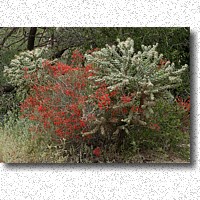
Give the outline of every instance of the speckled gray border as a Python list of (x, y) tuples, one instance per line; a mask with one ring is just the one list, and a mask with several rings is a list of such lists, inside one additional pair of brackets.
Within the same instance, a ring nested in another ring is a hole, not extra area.
[[(184, 0), (177, 2), (169, 1), (134, 1), (124, 0), (110, 1), (80, 0), (76, 1), (68, 0), (66, 5), (65, 1), (59, 0), (55, 1), (51, 0), (47, 1), (41, 0), (30, 1), (24, 0), (18, 1), (10, 0), (6, 1), (0, 0), (0, 26), (81, 26), (183, 26), (191, 26), (190, 46), (191, 90), (191, 99), (192, 111), (191, 120), (191, 164), (106, 164), (96, 164), (88, 165), (80, 164), (62, 165), (56, 164), (52, 165), (42, 164), (33, 165), (27, 164), (0, 164), (0, 182), (1, 186), (0, 199), (81, 199), (169, 199), (200, 199), (199, 158), (198, 154), (199, 150), (198, 144), (199, 116), (198, 92), (199, 88), (199, 69), (198, 65), (199, 51), (199, 46), (198, 33), (200, 30), (199, 15), (200, 4), (196, 1), (190, 1)], [(36, 10), (40, 15), (35, 14)], [(18, 8), (18, 2), (20, 2), (20, 6)]]

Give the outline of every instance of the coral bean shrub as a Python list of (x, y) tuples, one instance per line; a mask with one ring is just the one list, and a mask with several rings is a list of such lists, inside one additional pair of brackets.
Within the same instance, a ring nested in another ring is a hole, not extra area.
[(45, 134), (55, 140), (63, 138), (75, 141), (81, 139), (81, 132), (88, 131), (89, 125), (89, 121), (93, 120), (93, 114), (88, 112), (89, 110), (86, 111), (86, 105), (88, 98), (89, 87), (88, 82), (88, 77), (92, 75), (89, 71), (91, 68), (90, 64), (84, 68), (77, 67), (73, 67), (66, 65), (62, 63), (57, 63), (54, 65), (52, 65), (46, 61), (43, 64), (44, 70), (43, 75), (47, 77), (45, 82), (42, 84), (35, 79), (34, 78), (35, 83), (31, 89), (31, 93), (23, 102), (21, 105), (22, 118), (23, 117), (29, 118), (36, 125), (31, 128), (39, 134)]

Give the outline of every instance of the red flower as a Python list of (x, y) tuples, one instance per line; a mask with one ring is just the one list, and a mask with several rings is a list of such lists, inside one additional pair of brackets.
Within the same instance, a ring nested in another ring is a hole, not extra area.
[(39, 113), (41, 111), (43, 111), (43, 106), (41, 104), (38, 108)]
[(150, 125), (150, 129), (158, 131), (160, 131), (160, 126), (157, 124), (151, 123)]
[(111, 98), (110, 100), (109, 94), (105, 94), (99, 97), (98, 107), (102, 110), (104, 108), (108, 108), (108, 107), (111, 103)]
[(141, 112), (141, 109), (137, 106), (132, 106), (131, 109), (133, 112)]
[(73, 92), (70, 90), (66, 90), (65, 93), (67, 95), (71, 95)]
[(100, 148), (101, 147), (97, 147), (93, 150), (93, 154), (98, 157), (99, 157), (101, 153)]
[(129, 96), (122, 96), (121, 99), (123, 103), (127, 103), (131, 101), (133, 99)]
[(176, 97), (176, 101), (180, 107), (181, 107), (187, 111), (190, 112), (190, 96), (185, 100), (179, 96), (180, 97)]

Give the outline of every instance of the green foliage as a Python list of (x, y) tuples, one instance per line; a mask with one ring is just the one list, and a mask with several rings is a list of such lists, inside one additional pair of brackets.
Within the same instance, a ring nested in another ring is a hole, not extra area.
[(6, 114), (8, 110), (12, 110), (12, 109), (16, 108), (15, 95), (16, 94), (10, 93), (8, 94), (1, 94), (0, 103), (0, 126), (3, 125), (4, 125), (4, 124), (7, 119), (7, 118)]
[[(190, 141), (189, 128), (189, 124), (185, 124), (184, 119), (187, 114), (183, 109), (178, 106), (176, 102), (172, 102), (170, 103), (164, 99), (158, 99), (156, 105), (154, 109), (155, 113), (148, 121), (148, 123), (155, 124), (159, 127), (159, 131), (153, 127), (141, 127), (137, 126), (133, 128), (130, 132), (129, 139), (130, 142), (134, 142), (139, 150), (140, 151), (145, 151), (152, 150), (155, 152), (174, 152), (180, 156), (184, 159), (189, 160), (190, 158), (190, 147), (189, 145)], [(190, 119), (188, 114), (187, 122), (189, 123)]]
[(6, 51), (0, 50), (0, 84), (4, 84), (6, 82), (5, 78), (3, 74), (3, 66), (8, 65), (13, 58), (16, 53), (17, 55), (17, 51), (15, 50), (8, 50)]

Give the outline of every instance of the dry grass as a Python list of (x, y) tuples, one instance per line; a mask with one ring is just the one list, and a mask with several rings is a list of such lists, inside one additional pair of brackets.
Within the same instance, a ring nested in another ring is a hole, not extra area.
[(81, 147), (78, 151), (72, 148), (67, 150), (62, 148), (58, 146), (49, 146), (46, 144), (41, 142), (33, 141), (26, 139), (25, 137), (17, 138), (10, 134), (4, 132), (0, 129), (0, 161), (6, 163), (189, 163), (189, 161), (182, 159), (178, 156), (171, 152), (163, 152), (147, 151), (134, 153), (128, 152), (118, 153), (120, 152), (113, 152), (112, 149), (102, 152), (101, 157), (96, 157), (90, 152), (92, 152), (90, 148)]
[(46, 148), (47, 144), (41, 142), (30, 140), (25, 137), (21, 136), (22, 137), (15, 137), (11, 134), (7, 132), (2, 132), (4, 131), (0, 130), (0, 158), (1, 162), (10, 163), (62, 163), (63, 161), (62, 156), (59, 155), (59, 152), (56, 153), (54, 150), (48, 149)]

